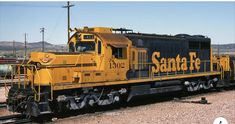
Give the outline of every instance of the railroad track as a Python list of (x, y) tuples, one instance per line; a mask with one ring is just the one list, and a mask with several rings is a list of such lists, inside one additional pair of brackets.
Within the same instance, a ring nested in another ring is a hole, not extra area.
[[(69, 117), (75, 117), (92, 116), (90, 115), (94, 116), (102, 114), (108, 112), (114, 112), (117, 110), (123, 109), (124, 110), (129, 109), (133, 107), (144, 105), (147, 105), (152, 103), (165, 102), (178, 102), (184, 104), (197, 104), (208, 105), (213, 104), (203, 96), (213, 95), (211, 94), (227, 91), (233, 90), (235, 89), (235, 85), (231, 86), (233, 87), (221, 87), (217, 89), (200, 92), (191, 93), (189, 94), (187, 93), (179, 95), (178, 93), (171, 95), (165, 94), (155, 95), (151, 95), (150, 98), (143, 97), (139, 99), (137, 99), (131, 103), (127, 103), (123, 104), (120, 106), (113, 106), (100, 108), (96, 108), (87, 110), (82, 110), (77, 112), (67, 113), (61, 113), (60, 115), (54, 116), (57, 119), (54, 121), (60, 121), (61, 119), (65, 119)], [(197, 98), (198, 97), (202, 99), (191, 100), (191, 99), (196, 98)]]
[[(0, 87), (4, 87), (5, 85), (5, 83), (0, 83)], [(11, 84), (12, 83), (8, 82), (7, 81), (6, 86), (11, 86)]]
[[(60, 119), (64, 119), (68, 117), (79, 116), (79, 117), (83, 116), (96, 115), (111, 111), (111, 112), (114, 111), (122, 109), (128, 109), (137, 106), (139, 106), (153, 103), (169, 101), (175, 102), (179, 102), (183, 104), (185, 103), (186, 104), (210, 104), (210, 101), (207, 102), (203, 101), (205, 99), (200, 99), (192, 101), (190, 99), (198, 97), (203, 97), (201, 96), (209, 95), (214, 93), (226, 91), (233, 90), (235, 89), (235, 86), (230, 86), (232, 87), (221, 87), (217, 89), (200, 92), (190, 93), (191, 94), (186, 93), (180, 94), (174, 94), (174, 96), (170, 95), (162, 94), (156, 95), (152, 95), (150, 100), (144, 97), (143, 98), (138, 100), (138, 99), (131, 103), (126, 103), (121, 105), (98, 108), (90, 108), (92, 109), (78, 111), (76, 112), (62, 113), (58, 115), (51, 115), (54, 117)], [(11, 115), (9, 116), (0, 116), (0, 123), (7, 124), (28, 123), (32, 121), (33, 120), (28, 119), (21, 115)], [(51, 122), (51, 120), (47, 120), (48, 118), (45, 117), (45, 118), (39, 120), (34, 121), (36, 122), (40, 121), (46, 122)], [(3, 103), (0, 103), (0, 109), (2, 105), (2, 107), (6, 107), (6, 103), (5, 102), (1, 102)], [(46, 120), (46, 121), (44, 121), (44, 119)]]
[[(0, 87), (4, 87), (6, 82), (6, 86), (11, 86), (12, 83), (18, 83), (19, 81), (18, 77), (17, 79), (16, 77), (14, 80), (13, 78), (13, 82), (11, 79), (5, 79), (7, 80), (1, 79), (0, 80)], [(22, 77), (21, 79), (20, 77), (20, 83), (23, 83), (24, 82)]]
[(0, 108), (5, 108), (7, 106), (6, 103), (7, 102), (0, 102)]
[(15, 114), (17, 115), (10, 115), (4, 116), (0, 116), (0, 123), (3, 124), (18, 124), (27, 123), (31, 122), (31, 120), (20, 114)]

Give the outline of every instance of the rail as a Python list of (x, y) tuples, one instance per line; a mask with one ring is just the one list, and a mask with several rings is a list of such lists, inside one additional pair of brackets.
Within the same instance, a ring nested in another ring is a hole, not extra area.
[(15, 114), (13, 115), (0, 116), (0, 123), (3, 124), (18, 124), (25, 123), (29, 123), (32, 121), (24, 116), (25, 115), (19, 114)]

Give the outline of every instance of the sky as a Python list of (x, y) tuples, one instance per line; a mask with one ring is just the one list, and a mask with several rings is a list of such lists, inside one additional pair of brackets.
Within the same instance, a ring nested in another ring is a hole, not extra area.
[[(134, 32), (148, 33), (165, 34), (174, 35), (182, 33), (186, 34), (195, 35), (201, 34), (211, 38), (213, 44), (222, 44), (235, 43), (235, 2), (81, 2), (78, 1), (70, 3), (76, 5), (71, 8), (71, 28), (80, 28), (85, 26), (92, 27), (94, 26), (101, 27), (126, 28), (135, 30)], [(24, 42), (24, 33), (27, 33), (27, 42), (36, 42), (41, 41), (42, 34), (40, 32), (40, 28), (45, 27), (45, 41), (54, 44), (67, 44), (67, 10), (61, 7), (67, 3), (65, 2), (0, 2), (0, 41), (14, 41)]]

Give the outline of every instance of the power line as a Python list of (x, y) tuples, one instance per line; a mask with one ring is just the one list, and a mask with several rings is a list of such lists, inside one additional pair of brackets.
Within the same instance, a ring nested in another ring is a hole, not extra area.
[(61, 17), (63, 13), (62, 14), (62, 10), (61, 13), (60, 11), (56, 19), (55, 24), (52, 29), (47, 38), (46, 37), (46, 41), (50, 41), (53, 37), (55, 32), (56, 32), (58, 26), (61, 22)]

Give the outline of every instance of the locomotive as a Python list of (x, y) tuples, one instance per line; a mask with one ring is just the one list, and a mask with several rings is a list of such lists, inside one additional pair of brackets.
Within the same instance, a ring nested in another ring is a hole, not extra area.
[(7, 103), (9, 111), (17, 112), (36, 117), (43, 114), (62, 112), (66, 110), (76, 110), (85, 108), (91, 106), (100, 106), (113, 104), (122, 101), (130, 101), (133, 97), (142, 95), (185, 90), (191, 92), (206, 89), (215, 88), (220, 80), (223, 80), (225, 77), (231, 79), (231, 83), (234, 83), (234, 59), (228, 60), (229, 57), (213, 57), (210, 38), (200, 35), (193, 35), (181, 34), (173, 36), (169, 35), (146, 34), (142, 33), (135, 33), (131, 30), (122, 28), (117, 29), (102, 27), (97, 27), (91, 28), (85, 27), (81, 29), (74, 28), (73, 33), (68, 42), (69, 52), (32, 52), (29, 61), (25, 64), (14, 66), (20, 66), (24, 68), (24, 80), (17, 83), (12, 83), (12, 86), (7, 91)]

